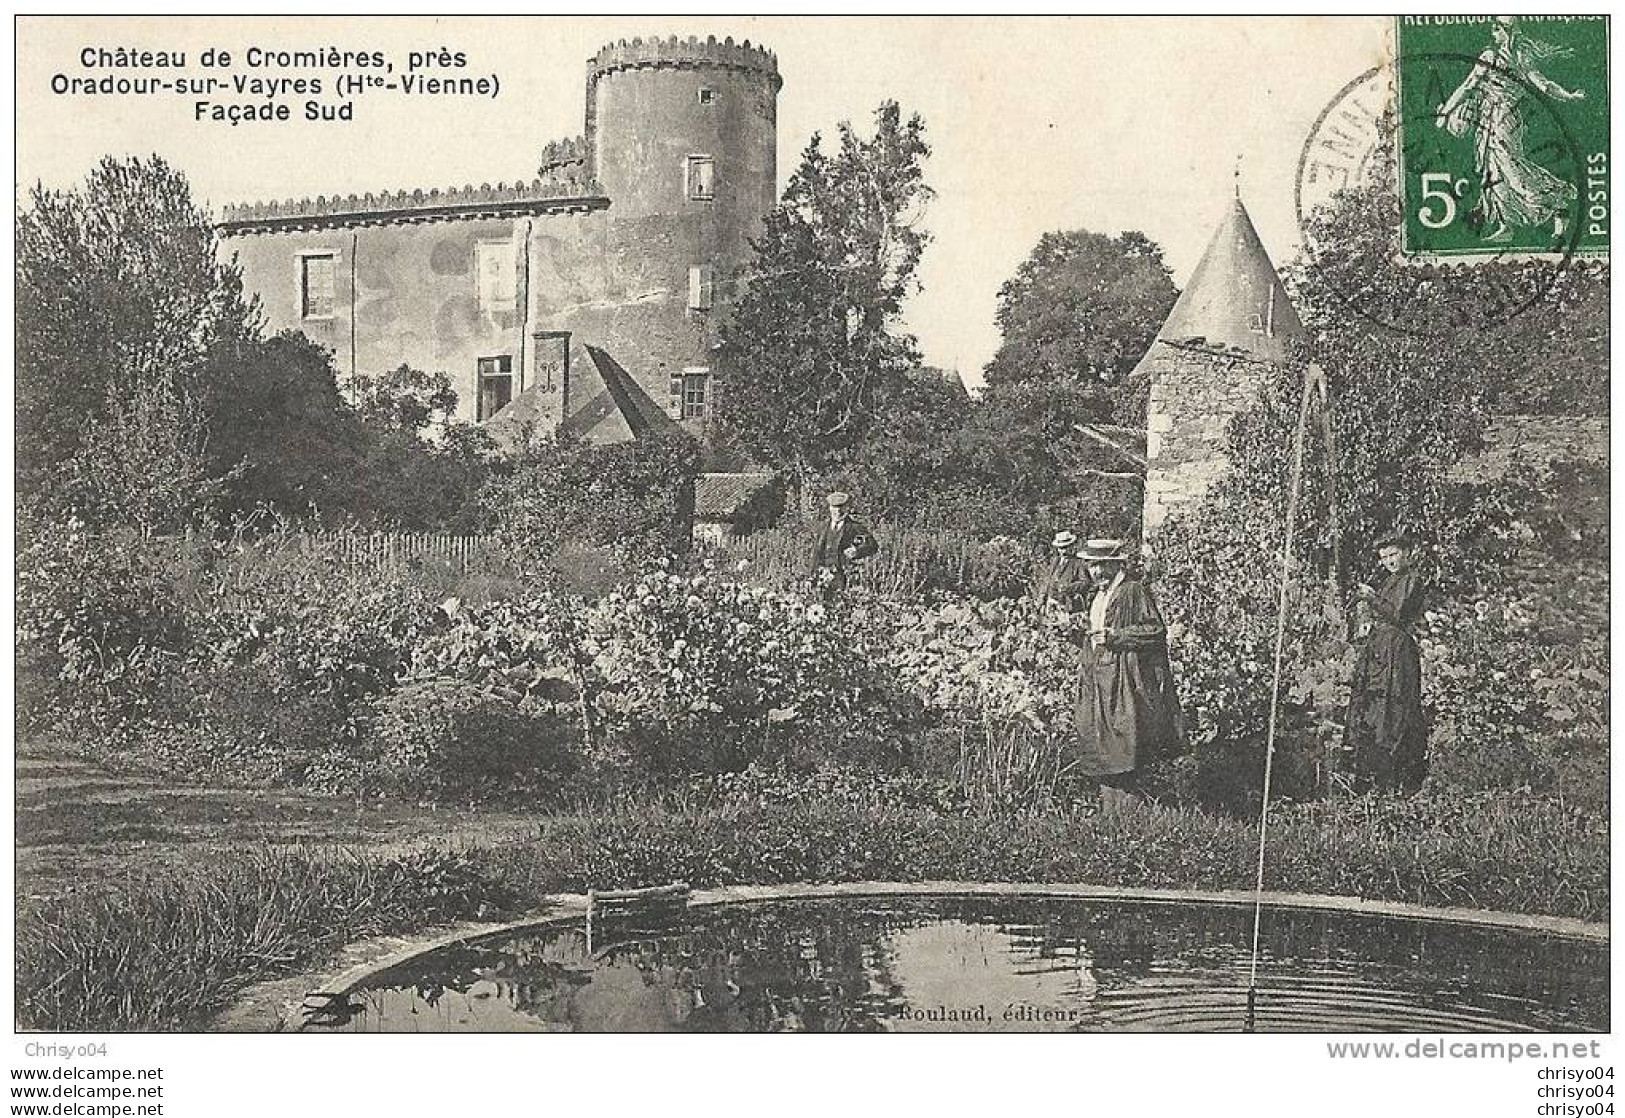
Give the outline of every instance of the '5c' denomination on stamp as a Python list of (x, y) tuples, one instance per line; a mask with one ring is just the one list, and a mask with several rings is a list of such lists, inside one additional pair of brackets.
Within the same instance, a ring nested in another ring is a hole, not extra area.
[(1605, 254), (1609, 248), (1610, 204), (1606, 17), (1534, 16), (1521, 17), (1409, 16), (1398, 19), (1397, 36), (1401, 199), (1403, 207), (1401, 250), (1407, 256), (1462, 258), (1532, 254)]

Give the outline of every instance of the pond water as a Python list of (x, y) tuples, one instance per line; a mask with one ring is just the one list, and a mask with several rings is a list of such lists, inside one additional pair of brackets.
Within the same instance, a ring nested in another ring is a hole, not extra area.
[[(666, 927), (596, 921), (590, 948), (581, 922), (468, 941), (377, 974), (316, 1027), (366, 1032), (563, 1031), (1244, 1031), (1252, 917), (1248, 906), (1039, 898), (910, 896), (761, 902), (695, 907)], [(1606, 1031), (1609, 1027), (1608, 946), (1532, 933), (1405, 919), (1266, 909), (1254, 1027), (1259, 1031), (1412, 1032)]]

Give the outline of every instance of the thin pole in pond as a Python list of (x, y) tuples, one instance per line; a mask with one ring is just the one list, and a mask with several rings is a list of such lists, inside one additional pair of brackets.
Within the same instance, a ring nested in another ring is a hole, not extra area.
[(1312, 364), (1305, 374), (1298, 422), (1295, 435), (1285, 534), (1283, 546), (1271, 692), (1263, 776), (1259, 839), (1256, 866), (1253, 930), (1247, 996), (1245, 1032), (1255, 1032), (1258, 968), (1266, 846), (1273, 757), (1278, 725), (1279, 704), (1298, 504), (1301, 494), (1305, 437), (1313, 388), (1324, 390), (1323, 373)]

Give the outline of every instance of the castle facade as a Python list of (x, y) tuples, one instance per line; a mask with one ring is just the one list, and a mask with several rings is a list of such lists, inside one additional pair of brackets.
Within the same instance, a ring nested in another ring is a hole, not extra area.
[(774, 54), (747, 42), (668, 38), (616, 42), (588, 60), (583, 134), (544, 145), (536, 178), (523, 183), (231, 206), (218, 227), (273, 330), (295, 328), (332, 351), (340, 378), (383, 373), (404, 363), (425, 371), (448, 373), (459, 396), (458, 418), (482, 422), (501, 438), (523, 430), (571, 432), (595, 442), (621, 441), (654, 431), (702, 424), (714, 400), (711, 374), (719, 324), (763, 219), (776, 201), (776, 98), (782, 83)]

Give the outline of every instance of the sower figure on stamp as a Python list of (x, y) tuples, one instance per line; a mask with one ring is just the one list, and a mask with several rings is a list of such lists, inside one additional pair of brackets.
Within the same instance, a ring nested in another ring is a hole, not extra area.
[(1125, 542), (1114, 539), (1091, 539), (1081, 554), (1095, 588), (1089, 609), (1089, 633), (1083, 644), (1075, 700), (1075, 723), (1080, 745), (1080, 772), (1100, 780), (1102, 805), (1113, 808), (1138, 798), (1142, 772), (1150, 761), (1177, 753), (1183, 745), (1183, 726), (1166, 646), (1166, 629), (1148, 588), (1128, 571)]
[(878, 545), (870, 531), (846, 514), (850, 496), (842, 491), (833, 491), (826, 497), (830, 515), (817, 533), (811, 553), (810, 574), (814, 585), (827, 601), (846, 588), (849, 574), (856, 564), (877, 553)]
[(1425, 586), (1414, 566), (1414, 543), (1403, 534), (1392, 534), (1378, 541), (1379, 562), (1387, 575), (1377, 587), (1361, 583), (1356, 592), (1356, 606), (1364, 615), (1356, 631), (1357, 652), (1345, 733), (1352, 755), (1356, 791), (1376, 789), (1413, 793), (1420, 789), (1426, 774), (1426, 728), (1421, 689), (1421, 654), (1413, 630), (1423, 615)]
[(1552, 238), (1562, 237), (1578, 188), (1540, 165), (1529, 134), (1532, 98), (1542, 95), (1555, 101), (1584, 100), (1584, 90), (1569, 90), (1542, 74), (1538, 66), (1571, 53), (1528, 36), (1515, 17), (1502, 16), (1490, 26), (1494, 46), (1480, 54), (1477, 63), (1437, 111), (1437, 125), (1458, 138), (1471, 132), (1481, 191), (1476, 213), (1488, 229), (1483, 238), (1490, 243), (1512, 240), (1512, 228), (1552, 225)]

